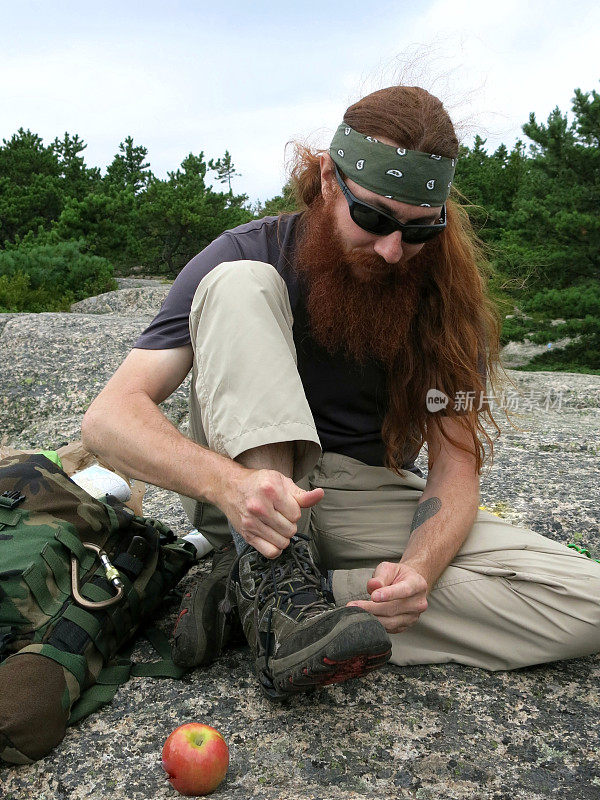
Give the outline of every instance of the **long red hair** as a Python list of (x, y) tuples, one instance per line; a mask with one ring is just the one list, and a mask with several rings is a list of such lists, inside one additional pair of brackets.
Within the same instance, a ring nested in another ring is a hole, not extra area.
[[(493, 441), (483, 425), (487, 421), (500, 433), (487, 399), (486, 385), (477, 367), (485, 365), (486, 379), (494, 393), (501, 387), (499, 354), (501, 321), (494, 301), (487, 294), (487, 284), (491, 270), (463, 207), (450, 198), (447, 202), (447, 228), (440, 236), (425, 245), (411, 261), (411, 267), (423, 271), (426, 276), (409, 334), (410, 346), (390, 369), (388, 380), (389, 403), (382, 430), (386, 451), (386, 466), (400, 474), (403, 465), (421, 448), (433, 426), (451, 443), (474, 456), (476, 472), (480, 473), (486, 460), (485, 441), (490, 447), (490, 465), (493, 461)], [(390, 139), (397, 146), (456, 158), (459, 145), (453, 125), (440, 100), (419, 87), (394, 86), (371, 93), (348, 108), (342, 120), (360, 133)], [(291, 181), (299, 206), (308, 208), (321, 193), (320, 152), (296, 143)], [(474, 447), (466, 447), (451, 437), (441, 428), (444, 416), (456, 419), (469, 435)], [(429, 389), (439, 389), (450, 399), (444, 412), (427, 411), (426, 396)], [(457, 398), (463, 398), (462, 408), (454, 409)]]

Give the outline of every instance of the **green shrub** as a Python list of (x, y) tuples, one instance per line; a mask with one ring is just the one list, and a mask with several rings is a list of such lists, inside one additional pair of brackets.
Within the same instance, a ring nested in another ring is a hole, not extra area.
[(562, 289), (546, 289), (537, 293), (523, 302), (523, 309), (530, 312), (539, 312), (550, 318), (562, 317), (566, 319), (573, 318), (582, 318), (588, 315), (600, 317), (600, 283), (577, 285)]
[(600, 335), (584, 335), (580, 340), (568, 344), (565, 348), (548, 350), (534, 357), (527, 365), (516, 368), (525, 371), (561, 371), (592, 374), (600, 374)]
[(537, 341), (536, 337), (540, 335), (544, 338), (549, 327), (548, 322), (531, 319), (524, 320), (521, 316), (517, 316), (503, 320), (500, 340), (502, 345), (506, 345), (511, 341), (522, 341), (526, 338), (532, 341)]
[(600, 335), (600, 318), (596, 318), (589, 315), (582, 320), (574, 319), (555, 326), (550, 326), (547, 322), (542, 324), (539, 330), (528, 335), (529, 340), (537, 344), (542, 344), (556, 341), (565, 337), (575, 337), (581, 335)]
[(83, 252), (83, 243), (76, 241), (41, 245), (29, 244), (0, 252), (0, 307), (6, 311), (48, 311), (65, 310), (71, 302), (117, 288), (112, 266), (106, 259)]
[(73, 301), (73, 293), (67, 293), (61, 296), (55, 296), (48, 287), (40, 287), (33, 289), (30, 284), (30, 277), (26, 273), (18, 272), (12, 276), (0, 275), (0, 313), (58, 311), (66, 311)]

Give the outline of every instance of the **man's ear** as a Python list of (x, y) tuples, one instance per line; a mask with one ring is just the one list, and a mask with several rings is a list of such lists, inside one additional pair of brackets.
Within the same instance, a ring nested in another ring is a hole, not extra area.
[(334, 170), (334, 163), (329, 154), (328, 153), (324, 153), (319, 156), (320, 161), (321, 179), (321, 191), (324, 198), (326, 200), (332, 199), (335, 195), (337, 190), (337, 183)]

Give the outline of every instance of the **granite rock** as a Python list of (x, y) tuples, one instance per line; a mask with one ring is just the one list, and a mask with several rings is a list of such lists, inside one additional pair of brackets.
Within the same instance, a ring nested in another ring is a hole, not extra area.
[(501, 355), (504, 365), (508, 368), (515, 368), (527, 365), (534, 356), (539, 355), (547, 350), (550, 343), (552, 350), (560, 350), (565, 348), (566, 346), (579, 340), (579, 336), (574, 337), (565, 337), (553, 342), (542, 344), (536, 344), (527, 338), (522, 341), (513, 341), (508, 343), (502, 348)]
[(170, 285), (156, 284), (152, 286), (134, 286), (108, 292), (73, 303), (70, 308), (71, 312), (86, 314), (119, 314), (132, 316), (152, 314), (154, 309), (158, 309), (170, 290)]
[[(363, 680), (337, 685), (277, 706), (263, 699), (255, 682), (247, 647), (229, 649), (216, 665), (189, 673), (182, 681), (133, 679), (119, 689), (112, 703), (69, 730), (62, 744), (40, 762), (24, 767), (0, 767), (3, 800), (142, 800), (175, 797), (160, 766), (161, 745), (177, 725), (196, 719), (220, 729), (230, 746), (231, 762), (227, 779), (213, 796), (238, 800), (351, 800), (359, 798), (482, 798), (486, 800), (540, 800), (553, 797), (586, 800), (600, 797), (600, 660), (595, 656), (497, 674), (453, 664), (399, 668), (391, 665)], [(508, 387), (496, 405), (511, 408), (516, 429), (503, 422), (493, 468), (482, 475), (482, 504), (514, 524), (526, 526), (558, 541), (580, 541), (600, 557), (600, 493), (597, 480), (600, 449), (600, 375), (508, 372), (520, 392)], [(161, 302), (157, 286), (129, 287), (116, 292), (143, 291), (130, 306), (131, 294), (97, 301), (105, 313), (87, 313), (3, 315), (0, 323), (2, 442), (19, 447), (52, 447), (77, 437), (84, 410), (118, 365)], [(144, 511), (166, 520), (179, 535), (190, 529), (175, 495), (150, 486)], [(171, 420), (186, 429), (186, 383), (162, 407)], [(178, 608), (176, 597), (157, 615), (158, 627), (171, 631)], [(133, 656), (138, 660), (152, 660), (150, 648), (140, 640)], [(209, 569), (206, 559), (184, 580), (183, 588)], [(417, 463), (426, 471), (424, 452)]]

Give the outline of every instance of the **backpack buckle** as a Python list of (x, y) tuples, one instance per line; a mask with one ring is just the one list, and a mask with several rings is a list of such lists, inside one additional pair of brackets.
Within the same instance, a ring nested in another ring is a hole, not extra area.
[(26, 499), (25, 495), (21, 495), (16, 489), (12, 491), (6, 491), (0, 494), (0, 506), (7, 508), (11, 510), (15, 508), (22, 502)]

